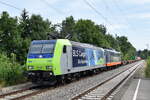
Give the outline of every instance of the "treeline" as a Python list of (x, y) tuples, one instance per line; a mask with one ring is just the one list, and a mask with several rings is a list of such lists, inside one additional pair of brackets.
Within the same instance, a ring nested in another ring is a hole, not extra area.
[(150, 58), (150, 51), (147, 49), (143, 49), (145, 50), (141, 50), (137, 51), (137, 56), (141, 57), (143, 59), (148, 59), (149, 56)]
[(12, 17), (5, 11), (1, 13), (0, 18), (0, 84), (7, 85), (11, 85), (26, 81), (23, 75), (23, 68), (24, 68), (26, 59), (29, 46), (32, 40), (43, 40), (50, 39), (65, 38), (69, 38), (70, 40), (79, 42), (92, 44), (100, 47), (107, 48), (112, 48), (121, 52), (122, 52), (122, 59), (126, 60), (127, 59), (134, 59), (135, 54), (136, 50), (128, 40), (127, 37), (123, 36), (113, 36), (107, 32), (107, 28), (103, 25), (98, 25), (93, 22), (94, 21), (84, 19), (74, 20), (73, 16), (68, 17), (60, 23), (56, 24), (52, 24), (48, 19), (44, 19), (39, 15), (37, 15), (33, 14), (29, 16), (28, 12), (25, 9), (19, 17)]
[(20, 17), (12, 17), (6, 12), (2, 12), (0, 18), (0, 51), (4, 53), (10, 58), (13, 53), (16, 57), (16, 61), (20, 63), (21, 64), (25, 64), (27, 54), (30, 42), (33, 40), (41, 40), (57, 38), (64, 38), (68, 37), (71, 40), (86, 43), (92, 44), (100, 47), (111, 48), (115, 49), (122, 52), (123, 58), (124, 59), (133, 59), (135, 55), (136, 50), (128, 40), (127, 37), (123, 36), (115, 36), (115, 37), (108, 33), (107, 32), (107, 28), (103, 25), (98, 25), (93, 22), (93, 21), (84, 19), (74, 20), (73, 16), (68, 17), (60, 23), (56, 24), (52, 24), (48, 19), (44, 19), (39, 15), (31, 14), (33, 15), (29, 16), (28, 12), (24, 9)]

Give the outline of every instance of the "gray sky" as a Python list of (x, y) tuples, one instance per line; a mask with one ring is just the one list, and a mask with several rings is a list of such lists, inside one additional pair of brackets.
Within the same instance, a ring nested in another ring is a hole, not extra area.
[[(137, 50), (142, 49), (142, 50), (146, 48), (146, 44), (150, 44), (150, 27), (149, 29), (150, 23), (150, 0), (0, 0), (0, 14), (3, 11), (7, 11), (12, 16), (20, 16), (21, 12), (21, 11), (11, 7), (5, 5), (1, 3), (2, 2), (13, 5), (14, 6), (20, 9), (22, 9), (26, 8), (29, 13), (39, 14), (46, 19), (47, 18), (53, 23), (59, 23), (68, 16), (72, 15), (75, 19), (76, 20), (81, 19), (79, 18), (85, 19), (89, 19), (93, 20), (96, 24), (104, 24), (108, 28), (108, 32), (113, 35), (118, 34), (116, 35), (123, 36), (121, 35), (127, 36), (130, 42), (135, 46)], [(89, 3), (94, 9), (93, 9), (86, 3)], [(94, 11), (95, 8), (96, 11)]]

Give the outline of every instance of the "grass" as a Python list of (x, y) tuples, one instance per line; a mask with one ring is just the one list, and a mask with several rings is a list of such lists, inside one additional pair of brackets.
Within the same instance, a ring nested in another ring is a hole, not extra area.
[(148, 78), (150, 78), (150, 58), (149, 56), (146, 62), (147, 62), (147, 65), (145, 69), (145, 76)]
[(20, 65), (20, 64), (16, 62), (12, 59), (8, 58), (5, 54), (0, 54), (0, 87), (8, 86), (18, 84), (26, 81), (26, 79), (23, 74), (24, 72), (23, 67), (24, 69), (24, 67)]

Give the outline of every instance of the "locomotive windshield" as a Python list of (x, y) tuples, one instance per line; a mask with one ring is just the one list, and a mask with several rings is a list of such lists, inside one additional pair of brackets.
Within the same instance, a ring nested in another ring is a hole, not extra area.
[(43, 44), (42, 53), (53, 53), (54, 51), (54, 44)]
[(48, 43), (42, 42), (38, 43), (32, 43), (30, 47), (29, 53), (34, 54), (40, 54), (49, 53), (53, 53), (54, 51), (54, 49), (55, 43), (53, 42)]

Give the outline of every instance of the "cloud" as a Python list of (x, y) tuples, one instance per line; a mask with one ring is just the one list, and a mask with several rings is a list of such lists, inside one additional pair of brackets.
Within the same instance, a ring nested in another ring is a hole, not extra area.
[(128, 27), (124, 24), (114, 24), (106, 26), (107, 27), (109, 32), (116, 32), (116, 30), (122, 30)]
[(132, 2), (137, 4), (141, 4), (150, 3), (150, 0), (129, 0)]
[(133, 18), (136, 19), (134, 18), (143, 19), (145, 20), (146, 19), (150, 19), (150, 13), (148, 12), (146, 13), (137, 13), (130, 15), (126, 16), (129, 18)]
[[(56, 4), (60, 2), (60, 0), (43, 0), (45, 1), (46, 1), (50, 4)], [(42, 0), (41, 0), (41, 1), (42, 1)]]
[[(150, 0), (124, 0), (122, 1), (128, 3), (132, 4), (136, 4), (141, 5), (150, 3)], [(119, 3), (119, 0), (118, 1)]]

